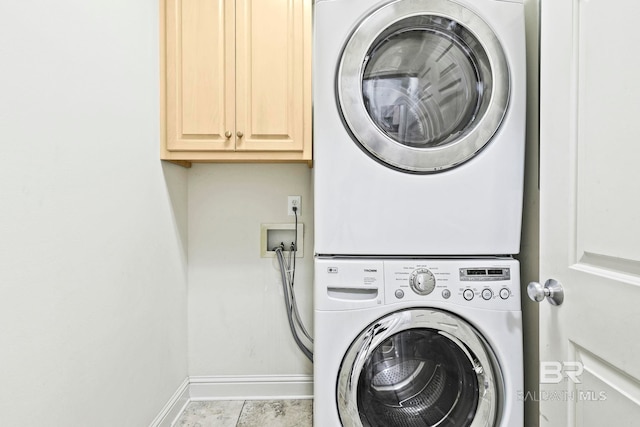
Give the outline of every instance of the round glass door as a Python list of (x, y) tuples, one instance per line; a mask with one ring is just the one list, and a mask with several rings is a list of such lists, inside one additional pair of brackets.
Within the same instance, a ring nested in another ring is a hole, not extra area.
[(498, 128), (506, 111), (509, 92), (509, 77), (505, 58), (498, 40), (485, 22), (467, 8), (445, 0), (398, 0), (381, 8), (364, 20), (356, 29), (345, 47), (338, 72), (338, 95), (343, 118), (357, 142), (377, 160), (391, 167), (414, 173), (427, 173), (449, 169), (469, 160), (487, 144)]
[(501, 382), (495, 380), (499, 372), (495, 358), (483, 339), (473, 328), (461, 319), (449, 313), (437, 310), (415, 309), (394, 313), (370, 325), (355, 341), (345, 356), (338, 378), (338, 404), (341, 421), (345, 427), (421, 427), (428, 426), (451, 427), (486, 427), (493, 426), (498, 413), (498, 398)]

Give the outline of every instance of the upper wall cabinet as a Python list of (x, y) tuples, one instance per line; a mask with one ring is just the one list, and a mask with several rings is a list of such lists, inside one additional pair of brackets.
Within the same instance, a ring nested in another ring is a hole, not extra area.
[(162, 82), (162, 142), (161, 157), (166, 160), (185, 161), (311, 161), (311, 0), (161, 0)]

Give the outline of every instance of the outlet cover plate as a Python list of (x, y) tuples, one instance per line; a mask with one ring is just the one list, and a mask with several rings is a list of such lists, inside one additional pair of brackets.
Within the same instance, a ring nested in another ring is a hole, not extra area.
[(301, 196), (288, 196), (287, 205), (287, 212), (289, 216), (295, 216), (295, 215), (292, 208), (297, 206), (297, 214), (299, 218), (301, 215)]

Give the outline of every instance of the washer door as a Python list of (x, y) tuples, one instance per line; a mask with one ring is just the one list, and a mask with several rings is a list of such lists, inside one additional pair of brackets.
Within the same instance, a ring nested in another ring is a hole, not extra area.
[(488, 143), (502, 122), (508, 103), (510, 84), (507, 62), (499, 41), (487, 24), (471, 10), (447, 0), (396, 0), (375, 11), (360, 23), (345, 46), (336, 79), (339, 105), (344, 120), (356, 141), (376, 160), (395, 169), (413, 173), (430, 173), (452, 168), (470, 159)]
[(495, 357), (485, 341), (475, 329), (461, 318), (443, 311), (432, 309), (409, 309), (388, 315), (370, 325), (357, 338), (346, 353), (338, 375), (337, 398), (339, 414), (344, 427), (422, 427), (427, 426), (450, 427), (493, 427), (500, 411), (500, 398), (502, 391), (502, 377)]

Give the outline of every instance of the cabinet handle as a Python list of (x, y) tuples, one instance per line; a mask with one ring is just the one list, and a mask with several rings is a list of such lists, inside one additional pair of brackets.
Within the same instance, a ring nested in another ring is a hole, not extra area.
[(236, 134), (238, 138), (242, 138), (243, 136), (243, 132), (240, 131), (239, 130)]
[(226, 139), (230, 139), (232, 135), (232, 132), (230, 131), (226, 131), (224, 135), (225, 135)]

